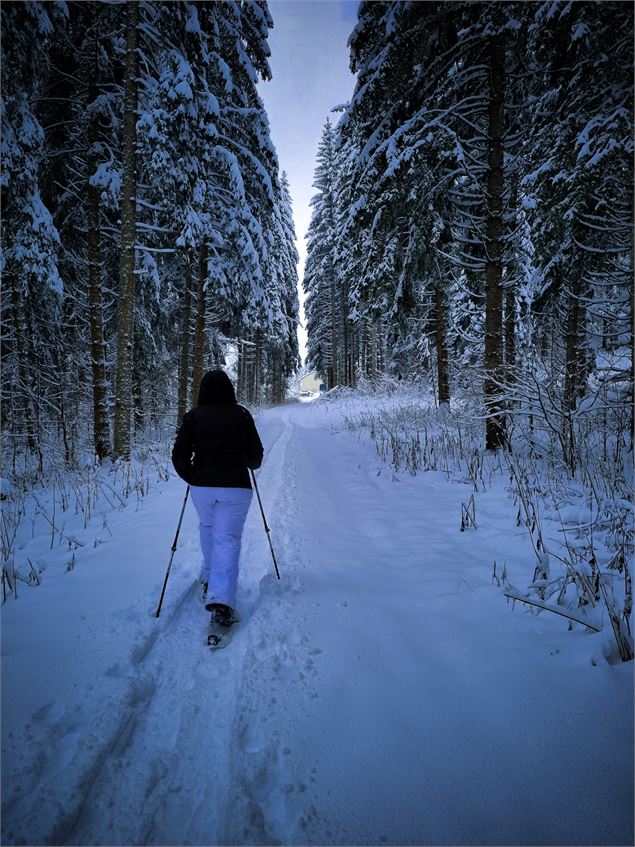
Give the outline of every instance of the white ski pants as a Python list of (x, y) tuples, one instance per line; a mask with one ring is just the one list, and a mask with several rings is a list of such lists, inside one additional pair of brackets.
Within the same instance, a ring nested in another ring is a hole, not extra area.
[(238, 573), (238, 568), (242, 531), (252, 496), (252, 490), (243, 488), (191, 486), (191, 498), (199, 517), (200, 540), (203, 559), (201, 579), (208, 582), (207, 604), (214, 603), (222, 603), (234, 608)]

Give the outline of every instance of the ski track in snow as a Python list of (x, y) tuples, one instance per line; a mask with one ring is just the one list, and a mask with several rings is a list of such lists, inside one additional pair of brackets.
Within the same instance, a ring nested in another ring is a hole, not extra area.
[[(225, 843), (218, 826), (227, 798), (222, 790), (231, 766), (231, 744), (238, 691), (248, 653), (240, 646), (246, 634), (246, 624), (259, 600), (261, 585), (241, 599), (241, 627), (231, 642), (237, 646), (223, 654), (211, 654), (204, 644), (208, 615), (196, 607), (197, 585), (187, 590), (179, 602), (169, 626), (161, 634), (159, 651), (155, 650), (159, 634), (152, 635), (133, 655), (140, 672), (128, 714), (99, 772), (72, 823), (56, 835), (53, 843), (88, 844), (98, 837), (101, 843), (148, 844)], [(240, 557), (248, 562), (259, 533), (253, 521), (261, 515), (252, 509)], [(284, 468), (284, 436), (289, 434), (285, 429), (269, 449), (268, 464)], [(178, 722), (166, 722), (166, 714), (178, 714)], [(266, 586), (272, 579), (267, 575), (259, 581)], [(265, 491), (272, 489), (270, 480)]]
[[(632, 842), (632, 691), (632, 667), (590, 667), (586, 633), (567, 633), (559, 620), (512, 613), (491, 585), (491, 561), (517, 557), (527, 544), (515, 536), (513, 518), (500, 519), (500, 502), (477, 497), (480, 529), (474, 534), (456, 532), (461, 505), (471, 490), (435, 474), (396, 478), (353, 433), (332, 431), (342, 423), (330, 409), (301, 404), (267, 412), (257, 420), (267, 452), (257, 477), (283, 580), (276, 580), (255, 494), (243, 537), (238, 603), (241, 624), (227, 650), (211, 654), (204, 644), (207, 620), (194, 583), (200, 560), (195, 522), (190, 515), (182, 533), (160, 621), (152, 621), (154, 596), (114, 615), (114, 626), (133, 627), (136, 640), (74, 697), (50, 699), (23, 722), (3, 731), (4, 774), (3, 843), (44, 844), (607, 844)], [(165, 520), (177, 514), (184, 487), (174, 480), (166, 487)], [(163, 528), (167, 552), (174, 528)], [(163, 575), (155, 566), (156, 594)]]

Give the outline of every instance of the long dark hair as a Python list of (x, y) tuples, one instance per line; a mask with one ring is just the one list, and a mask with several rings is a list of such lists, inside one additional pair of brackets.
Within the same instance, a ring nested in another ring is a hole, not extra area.
[(237, 403), (233, 385), (227, 374), (221, 368), (207, 372), (202, 378), (199, 390), (198, 405), (216, 404), (233, 405)]

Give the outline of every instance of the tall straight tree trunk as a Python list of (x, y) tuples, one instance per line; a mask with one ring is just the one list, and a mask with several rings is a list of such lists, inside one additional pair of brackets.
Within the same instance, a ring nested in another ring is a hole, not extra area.
[(446, 309), (444, 292), (440, 284), (435, 285), (435, 323), (436, 327), (435, 338), (437, 366), (438, 397), (439, 405), (450, 402), (450, 397), (448, 371), (448, 353), (446, 335), (446, 317), (445, 313)]
[(359, 333), (358, 324), (357, 322), (351, 327), (350, 340), (350, 353), (349, 357), (350, 361), (350, 386), (355, 389), (357, 382), (357, 373), (359, 349)]
[(564, 389), (565, 425), (564, 440), (566, 455), (566, 460), (572, 472), (575, 472), (575, 435), (573, 426), (572, 415), (577, 406), (578, 399), (582, 393), (585, 376), (584, 341), (586, 333), (586, 310), (582, 300), (581, 270), (576, 268), (570, 290), (565, 332), (565, 382)]
[(386, 361), (387, 357), (386, 350), (386, 334), (387, 330), (382, 319), (380, 318), (377, 325), (378, 339), (378, 356), (377, 367), (380, 374), (385, 374), (386, 370)]
[[(631, 284), (628, 287), (628, 307), (629, 319), (628, 323), (629, 331), (629, 348), (633, 349), (633, 333), (635, 314), (635, 286), (631, 285), (634, 275), (634, 258), (632, 250), (629, 259), (629, 269), (628, 278)], [(629, 375), (628, 380), (629, 389), (627, 393), (627, 401), (630, 409), (632, 410), (635, 393), (635, 376), (632, 366), (628, 371)], [(635, 414), (629, 414), (630, 422), (630, 437), (631, 451), (635, 442)], [(616, 337), (616, 344), (619, 343), (619, 337)]]
[(368, 375), (367, 365), (368, 355), (368, 323), (366, 318), (362, 318), (362, 326), (360, 334), (360, 346), (359, 355), (360, 359), (359, 366), (359, 370), (364, 376)]
[(205, 350), (205, 332), (206, 302), (207, 294), (205, 288), (207, 277), (207, 247), (202, 243), (199, 250), (198, 279), (196, 301), (196, 319), (194, 337), (192, 382), (192, 405), (196, 405), (198, 401), (198, 393), (203, 373)]
[(114, 456), (128, 459), (130, 455), (131, 414), (132, 410), (132, 382), (134, 335), (136, 206), (137, 177), (136, 146), (136, 129), (138, 94), (138, 31), (139, 9), (138, 0), (130, 0), (127, 4), (127, 20), (123, 127), (122, 136), (122, 200), (121, 217), (122, 223), (117, 328), (117, 348), (114, 430)]
[(252, 396), (252, 402), (258, 404), (262, 402), (261, 390), (262, 386), (262, 334), (259, 328), (255, 334), (255, 351)]
[(271, 345), (269, 349), (269, 357), (271, 365), (271, 401), (274, 405), (278, 405), (282, 404), (284, 399), (283, 380), (283, 350), (276, 345)]
[(67, 407), (67, 395), (64, 376), (65, 376), (65, 370), (63, 364), (64, 356), (58, 343), (55, 350), (55, 370), (57, 378), (57, 386), (58, 388), (56, 400), (59, 412), (58, 427), (58, 432), (61, 436), (64, 449), (64, 461), (67, 468), (72, 466), (73, 452), (69, 436), (69, 431)]
[(347, 284), (343, 283), (340, 293), (340, 320), (342, 344), (342, 362), (341, 371), (343, 384), (347, 386), (351, 386), (350, 371), (350, 335), (346, 309), (348, 289)]
[(240, 339), (239, 346), (238, 375), (238, 394), (240, 399), (248, 403), (251, 403), (251, 390), (253, 375), (254, 343), (249, 339)]
[(242, 340), (238, 340), (237, 345), (237, 363), (236, 368), (237, 372), (236, 387), (236, 391), (237, 399), (242, 403), (243, 393), (244, 369), (244, 357), (243, 344)]
[[(20, 398), (26, 432), (26, 442), (29, 452), (38, 456), (40, 467), (42, 463), (42, 458), (36, 424), (36, 420), (32, 398), (33, 394), (31, 387), (32, 382), (25, 344), (27, 336), (24, 317), (23, 297), (17, 280), (11, 275), (9, 279), (4, 278), (4, 285), (8, 283), (11, 287), (11, 296), (12, 318), (18, 379), (19, 379), (18, 393)], [(14, 434), (18, 437), (18, 433)]]
[[(89, 285), (89, 313), (92, 377), (93, 421), (93, 440), (95, 452), (100, 461), (110, 454), (110, 444), (107, 399), (106, 357), (103, 324), (102, 267), (100, 221), (100, 188), (91, 184), (90, 179), (97, 169), (98, 164), (95, 148), (99, 139), (99, 119), (97, 114), (93, 113), (89, 130), (89, 139), (90, 151), (87, 164), (88, 175), (87, 184), (88, 223), (87, 242)], [(94, 50), (94, 59), (91, 65), (88, 98), (90, 104), (94, 104), (98, 95), (98, 45), (95, 15), (96, 4), (90, 4), (93, 15), (95, 39)]]
[(369, 327), (368, 352), (368, 374), (371, 379), (375, 379), (377, 371), (377, 324), (376, 320), (371, 320)]
[(337, 300), (337, 294), (334, 273), (331, 276), (330, 292), (331, 298), (331, 364), (329, 374), (329, 389), (334, 387), (338, 381), (338, 350), (337, 345), (338, 341), (337, 334), (338, 315)]
[(504, 297), (505, 307), (505, 323), (504, 327), (505, 337), (505, 362), (506, 382), (511, 384), (515, 375), (516, 354), (515, 347), (515, 306), (516, 302), (514, 286), (508, 285), (505, 289)]
[(566, 352), (565, 381), (565, 407), (568, 412), (574, 411), (577, 405), (578, 389), (581, 372), (579, 357), (580, 335), (580, 329), (582, 321), (582, 309), (579, 296), (578, 286), (575, 282), (570, 293), (567, 314), (565, 336)]
[(273, 384), (274, 388), (273, 393), (273, 402), (277, 405), (281, 405), (284, 401), (283, 359), (283, 350), (277, 347), (275, 347), (273, 351)]
[(485, 404), (488, 415), (486, 422), (486, 448), (492, 450), (505, 445), (505, 423), (500, 385), (503, 378), (502, 335), (502, 264), (503, 210), (503, 173), (504, 151), (503, 145), (504, 123), (504, 42), (501, 34), (490, 37), (490, 48), (488, 126), (488, 160), (486, 214), (485, 320), (485, 340), (484, 363), (485, 370), (484, 393)]
[(190, 349), (190, 340), (191, 332), (190, 328), (191, 310), (191, 265), (188, 257), (186, 264), (185, 283), (181, 313), (181, 350), (179, 364), (178, 406), (177, 413), (179, 423), (187, 411), (189, 381)]
[[(516, 370), (516, 301), (517, 287), (512, 274), (507, 274), (512, 278), (507, 280), (503, 290), (504, 304), (504, 360), (505, 384), (511, 386), (517, 377)], [(517, 173), (512, 173), (510, 177), (511, 185), (509, 202), (512, 210), (519, 209), (519, 178)]]
[(142, 432), (144, 427), (144, 414), (143, 393), (141, 377), (138, 367), (133, 366), (133, 394), (132, 398), (133, 402), (133, 415), (134, 429), (136, 433)]

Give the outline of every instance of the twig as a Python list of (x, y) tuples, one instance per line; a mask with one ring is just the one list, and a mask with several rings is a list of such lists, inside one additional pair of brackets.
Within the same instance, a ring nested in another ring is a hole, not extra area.
[(504, 592), (505, 596), (513, 600), (528, 604), (557, 614), (574, 621), (596, 632), (600, 632), (603, 631), (589, 622), (576, 617), (563, 611), (549, 606), (540, 602), (508, 592)]

